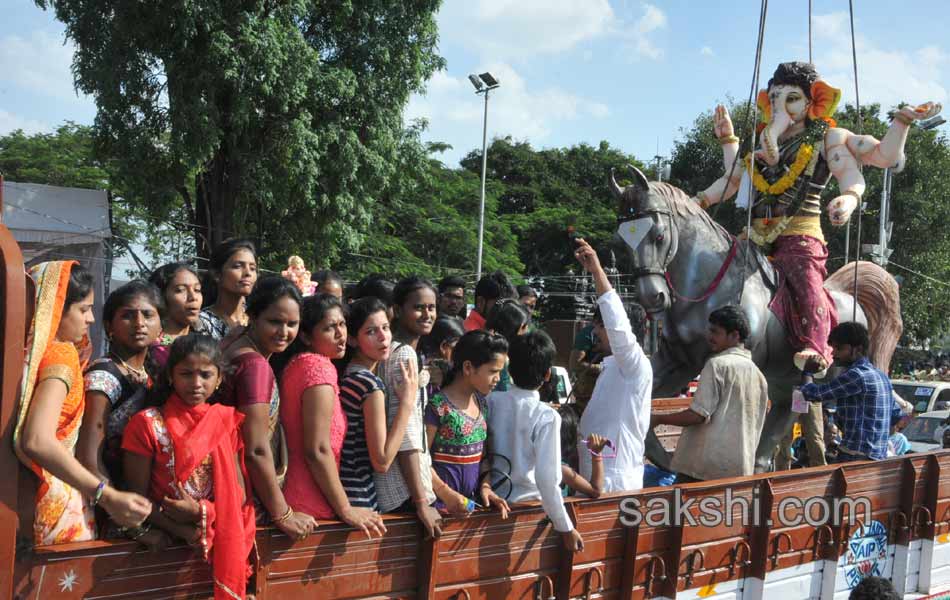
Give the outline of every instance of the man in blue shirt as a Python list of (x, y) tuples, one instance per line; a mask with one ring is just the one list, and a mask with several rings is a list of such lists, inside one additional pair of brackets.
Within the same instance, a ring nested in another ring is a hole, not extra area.
[(837, 457), (834, 462), (846, 462), (860, 460), (880, 460), (886, 457), (889, 432), (892, 415), (900, 411), (893, 398), (891, 383), (887, 375), (875, 367), (865, 355), (869, 346), (868, 330), (861, 323), (841, 323), (830, 332), (828, 341), (833, 350), (834, 363), (847, 369), (829, 383), (819, 385), (813, 382), (811, 374), (820, 369), (816, 361), (809, 361), (805, 366), (801, 391), (808, 401), (836, 402), (836, 423), (842, 431), (842, 439)]

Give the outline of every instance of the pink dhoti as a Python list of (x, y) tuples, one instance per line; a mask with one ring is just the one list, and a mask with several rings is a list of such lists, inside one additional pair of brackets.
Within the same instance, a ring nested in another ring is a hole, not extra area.
[(802, 235), (785, 235), (777, 238), (773, 244), (772, 263), (780, 273), (780, 284), (770, 306), (771, 310), (785, 326), (790, 345), (797, 351), (808, 349), (818, 352), (830, 365), (832, 361), (831, 349), (828, 343), (829, 333), (839, 322), (832, 296), (822, 285), (827, 275), (826, 264), (828, 253), (825, 244), (814, 237)]

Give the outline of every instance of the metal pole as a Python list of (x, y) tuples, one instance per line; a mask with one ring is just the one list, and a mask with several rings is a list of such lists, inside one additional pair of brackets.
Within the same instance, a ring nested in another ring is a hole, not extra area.
[(485, 102), (484, 107), (483, 132), (482, 164), (480, 206), (478, 238), (476, 272), (476, 281), (481, 279), (482, 269), (483, 244), (484, 234), (485, 201), (486, 187), (487, 151), (487, 120), (488, 100), (490, 89), (486, 88), (484, 95)]
[(881, 197), (881, 205), (879, 217), (879, 259), (878, 264), (883, 267), (887, 264), (887, 228), (886, 226), (888, 218), (889, 206), (889, 192), (890, 168), (884, 168), (883, 181)]

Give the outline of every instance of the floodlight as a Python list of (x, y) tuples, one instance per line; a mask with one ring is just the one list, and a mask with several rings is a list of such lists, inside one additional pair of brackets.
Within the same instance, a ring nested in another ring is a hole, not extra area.
[(486, 72), (479, 75), (479, 78), (489, 87), (495, 87), (499, 85), (499, 81), (489, 72)]
[(484, 87), (482, 81), (474, 74), (469, 74), (468, 77), (471, 82), (477, 91), (479, 91)]
[(922, 120), (919, 123), (919, 127), (924, 130), (929, 130), (940, 126), (946, 123), (946, 119), (940, 115), (936, 115), (928, 119)]

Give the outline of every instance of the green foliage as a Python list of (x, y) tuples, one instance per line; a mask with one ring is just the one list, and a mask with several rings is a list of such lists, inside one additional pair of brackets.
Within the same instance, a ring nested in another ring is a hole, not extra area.
[(316, 0), (235, 3), (210, 0), (117, 3), (104, 0), (36, 0), (41, 7), (54, 9), (77, 48), (73, 66), (77, 88), (95, 97), (98, 109), (95, 127), (99, 149), (116, 163), (115, 183), (134, 191), (153, 218), (161, 219), (181, 210), (194, 231), (199, 253), (206, 257), (211, 246), (231, 234), (251, 237), (262, 243), (263, 265), (277, 267), (292, 249), (323, 262), (358, 244), (374, 202), (399, 185), (399, 151), (402, 147), (402, 110), (411, 93), (422, 90), (424, 81), (445, 62), (436, 54), (438, 0), (335, 2)]
[[(950, 237), (946, 232), (946, 223), (950, 222), (950, 205), (945, 201), (950, 194), (950, 183), (944, 174), (950, 173), (950, 142), (933, 131), (922, 131), (915, 127), (909, 134), (905, 152), (908, 158), (905, 170), (893, 176), (891, 216), (894, 226), (889, 246), (894, 251), (887, 269), (901, 281), (901, 300), (906, 342), (919, 343), (938, 338), (950, 331), (950, 323), (945, 316), (950, 310), (950, 286), (932, 281), (950, 282)], [(711, 111), (699, 116), (690, 129), (682, 132), (683, 139), (676, 144), (671, 163), (671, 182), (692, 194), (706, 187), (722, 174), (721, 148), (713, 132)], [(883, 171), (872, 166), (862, 169), (868, 187), (863, 197), (868, 206), (861, 218), (861, 243), (877, 243)], [(845, 240), (847, 228), (851, 227), (850, 256), (853, 261), (857, 240), (857, 210), (848, 227), (832, 227), (826, 213), (822, 215), (823, 228), (829, 248), (828, 271), (833, 272), (845, 263)], [(879, 105), (862, 106), (862, 122), (859, 130), (856, 107), (847, 105), (834, 116), (841, 127), (882, 138), (888, 129), (888, 122), (878, 117)], [(711, 214), (730, 231), (737, 233), (746, 225), (746, 213), (729, 202), (724, 206), (713, 206)], [(743, 155), (747, 150), (747, 132), (739, 125), (745, 122), (745, 105), (731, 102), (729, 108), (738, 133), (743, 139)], [(838, 187), (833, 178), (823, 196), (823, 205), (838, 195)]]
[[(549, 275), (565, 273), (574, 263), (568, 237), (569, 226), (600, 248), (612, 238), (616, 228), (616, 204), (608, 188), (607, 179), (610, 168), (618, 168), (618, 178), (622, 177), (627, 163), (643, 168), (640, 162), (603, 142), (596, 148), (586, 144), (563, 148), (534, 150), (528, 142), (514, 142), (509, 138), (494, 140), (488, 150), (487, 180), (498, 186), (498, 209), (495, 218), (509, 225), (517, 238), (518, 254), (525, 267), (523, 275)], [(473, 151), (461, 160), (461, 168), (477, 176), (481, 174), (481, 152)]]
[(94, 158), (92, 150), (94, 141), (92, 128), (67, 121), (53, 133), (28, 136), (20, 129), (0, 138), (0, 170), (6, 179), (12, 181), (91, 189), (106, 189), (109, 185), (108, 165)]

